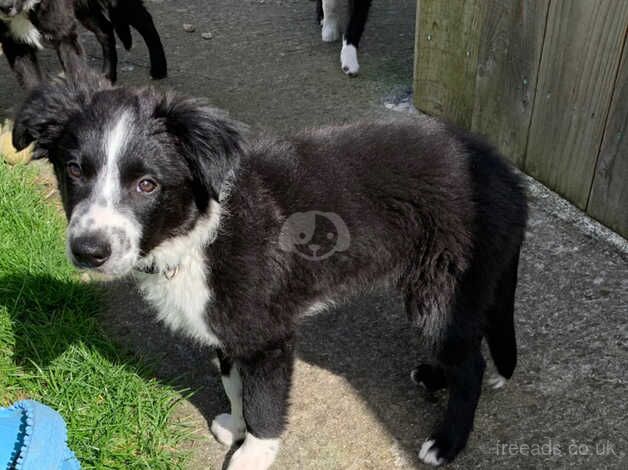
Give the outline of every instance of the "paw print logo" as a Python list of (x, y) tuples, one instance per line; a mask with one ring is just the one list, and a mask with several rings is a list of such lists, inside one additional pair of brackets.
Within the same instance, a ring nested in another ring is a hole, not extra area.
[(280, 235), (279, 244), (284, 251), (293, 252), (303, 258), (313, 261), (325, 260), (335, 253), (347, 250), (350, 244), (350, 234), (347, 226), (338, 214), (330, 212), (310, 211), (294, 213), (284, 222)]

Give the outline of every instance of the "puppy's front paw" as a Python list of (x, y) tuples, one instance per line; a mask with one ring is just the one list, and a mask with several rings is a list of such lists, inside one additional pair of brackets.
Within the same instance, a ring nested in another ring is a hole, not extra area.
[(258, 439), (248, 432), (243, 444), (232, 456), (227, 470), (266, 470), (271, 466), (275, 459), (279, 448), (279, 439)]
[(215, 417), (211, 425), (210, 429), (217, 441), (226, 446), (230, 447), (235, 443), (245, 438), (245, 432), (246, 434), (244, 423), (240, 420), (235, 418), (230, 414), (224, 413)]
[(359, 71), (359, 65), (357, 55), (357, 50), (355, 46), (347, 43), (345, 39), (341, 52), (341, 67), (343, 72), (348, 76), (353, 77), (357, 75)]

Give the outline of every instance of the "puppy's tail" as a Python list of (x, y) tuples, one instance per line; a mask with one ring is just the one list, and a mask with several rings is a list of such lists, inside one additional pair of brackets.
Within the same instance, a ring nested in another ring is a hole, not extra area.
[(519, 257), (519, 253), (517, 252), (498, 282), (493, 305), (487, 311), (487, 322), (486, 337), (490, 352), (497, 370), (502, 377), (509, 379), (513, 374), (517, 361), (517, 350), (514, 320), (514, 311), (515, 293), (517, 282), (517, 272)]

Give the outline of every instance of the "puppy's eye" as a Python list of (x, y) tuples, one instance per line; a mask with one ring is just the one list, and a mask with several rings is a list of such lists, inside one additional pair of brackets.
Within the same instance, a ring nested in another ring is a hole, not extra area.
[(72, 162), (67, 164), (66, 168), (69, 175), (74, 178), (81, 178), (82, 174), (82, 172), (81, 167), (77, 164)]
[(157, 184), (154, 180), (147, 178), (146, 178), (139, 181), (137, 187), (137, 191), (143, 193), (151, 193), (157, 188)]

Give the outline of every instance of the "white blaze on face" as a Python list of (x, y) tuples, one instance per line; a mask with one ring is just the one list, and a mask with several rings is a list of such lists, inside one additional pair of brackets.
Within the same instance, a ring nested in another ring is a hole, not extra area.
[(120, 275), (128, 273), (135, 265), (139, 257), (139, 248), (141, 237), (141, 227), (131, 212), (121, 207), (122, 190), (120, 176), (119, 159), (123, 154), (132, 130), (131, 115), (127, 112), (123, 112), (120, 116), (111, 122), (104, 132), (102, 142), (102, 150), (105, 156), (105, 161), (98, 171), (93, 189), (90, 197), (77, 205), (73, 210), (68, 229), (68, 241), (79, 237), (96, 235), (104, 237), (111, 247), (111, 255), (108, 261), (97, 269), (103, 273), (113, 275)]

